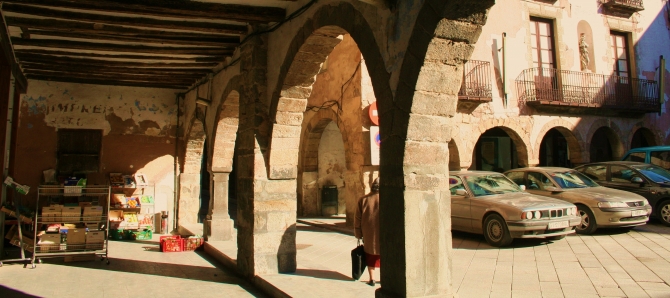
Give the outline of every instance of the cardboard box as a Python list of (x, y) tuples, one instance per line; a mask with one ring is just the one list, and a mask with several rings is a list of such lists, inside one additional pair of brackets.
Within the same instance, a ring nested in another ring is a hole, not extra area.
[(58, 206), (54, 206), (50, 207), (43, 207), (42, 210), (42, 222), (61, 222), (62, 212), (62, 207)]
[(60, 244), (61, 239), (61, 235), (59, 234), (43, 234), (40, 238), (40, 239), (38, 243), (39, 251), (42, 252), (50, 252), (59, 251), (61, 243)]
[(81, 214), (82, 210), (81, 207), (76, 206), (78, 207), (63, 207), (62, 212), (62, 221), (65, 222), (79, 222), (81, 219)]
[(90, 222), (100, 221), (103, 213), (103, 207), (101, 206), (86, 206), (88, 207), (84, 207), (82, 221), (92, 221)]
[(103, 231), (95, 231), (93, 232), (89, 231), (86, 235), (86, 249), (97, 249), (95, 250), (103, 249), (104, 245), (105, 236), (105, 232)]
[(124, 214), (123, 210), (110, 210), (108, 215), (110, 221), (123, 221), (124, 215)]
[(69, 229), (66, 235), (67, 235), (67, 239), (66, 241), (68, 245), (73, 244), (85, 244), (86, 242), (86, 233), (85, 229)]

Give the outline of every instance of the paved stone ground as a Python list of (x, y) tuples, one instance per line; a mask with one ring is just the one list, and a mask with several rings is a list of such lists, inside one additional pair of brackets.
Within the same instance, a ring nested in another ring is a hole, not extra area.
[(119, 242), (110, 240), (110, 266), (101, 261), (71, 262), (65, 263), (62, 258), (46, 259), (34, 269), (25, 268), (20, 264), (6, 264), (0, 268), (0, 297), (116, 297), (238, 297), (265, 297), (263, 293), (246, 281), (232, 274), (228, 270), (215, 267), (217, 263), (209, 256), (203, 252), (160, 253), (156, 241)]
[[(555, 242), (536, 240), (515, 240), (511, 247), (499, 249), (489, 246), (481, 235), (453, 232), (453, 245), (452, 284), (458, 297), (670, 297), (670, 228), (653, 223), (628, 231), (621, 229), (602, 229), (592, 236), (573, 235)], [(355, 238), (341, 233), (349, 231), (339, 219), (301, 219), (301, 222), (335, 229), (342, 232), (327, 232), (319, 228), (299, 230), (297, 241), (299, 267), (301, 260), (308, 260), (347, 276), (350, 271), (349, 251), (355, 246)]]

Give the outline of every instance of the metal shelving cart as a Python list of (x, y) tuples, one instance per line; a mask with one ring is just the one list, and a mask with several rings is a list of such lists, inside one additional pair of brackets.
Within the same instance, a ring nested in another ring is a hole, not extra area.
[[(109, 202), (110, 186), (66, 186), (62, 187), (40, 186), (38, 190), (38, 197), (36, 206), (35, 219), (34, 251), (32, 261), (32, 267), (35, 268), (35, 261), (41, 262), (41, 258), (63, 257), (81, 255), (96, 255), (109, 264), (108, 253)], [(75, 225), (67, 227), (67, 233), (61, 233), (66, 224)], [(76, 202), (78, 206), (68, 207)]]

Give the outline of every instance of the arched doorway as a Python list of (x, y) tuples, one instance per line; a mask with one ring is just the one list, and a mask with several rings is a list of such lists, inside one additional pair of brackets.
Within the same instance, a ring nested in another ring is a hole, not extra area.
[(558, 129), (552, 128), (544, 136), (540, 145), (540, 157), (539, 155), (540, 166), (572, 167), (572, 163), (570, 161), (570, 153), (567, 139), (565, 137)]
[(590, 162), (594, 162), (611, 161), (615, 159), (616, 151), (618, 142), (618, 138), (612, 129), (608, 127), (600, 127), (593, 135), (590, 145)]
[(342, 139), (342, 135), (336, 123), (331, 121), (325, 128), (321, 136), (318, 148), (318, 176), (317, 183), (320, 190), (320, 208), (321, 215), (327, 216), (341, 214), (346, 214), (346, 207), (344, 187), (344, 179), (346, 171), (346, 164), (344, 146)]
[(452, 140), (448, 143), (449, 157), (449, 170), (452, 171), (459, 171), (460, 169), (460, 157), (459, 153), (458, 148), (454, 140)]
[(630, 147), (631, 149), (636, 148), (653, 146), (657, 145), (655, 141), (653, 133), (648, 129), (643, 127), (636, 130), (631, 141)]
[(511, 169), (520, 167), (519, 154), (519, 150), (525, 150), (526, 146), (521, 141), (513, 132), (509, 132), (501, 127), (495, 127), (488, 130), (480, 136), (475, 146), (475, 150), (473, 154), (473, 167), (477, 170), (503, 172)]

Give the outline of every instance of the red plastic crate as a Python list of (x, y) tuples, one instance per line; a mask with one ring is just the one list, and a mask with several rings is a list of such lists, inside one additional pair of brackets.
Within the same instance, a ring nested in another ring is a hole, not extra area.
[(160, 250), (163, 252), (179, 252), (183, 251), (183, 247), (184, 243), (182, 238), (178, 235), (174, 235), (172, 236), (161, 236), (160, 239)]

